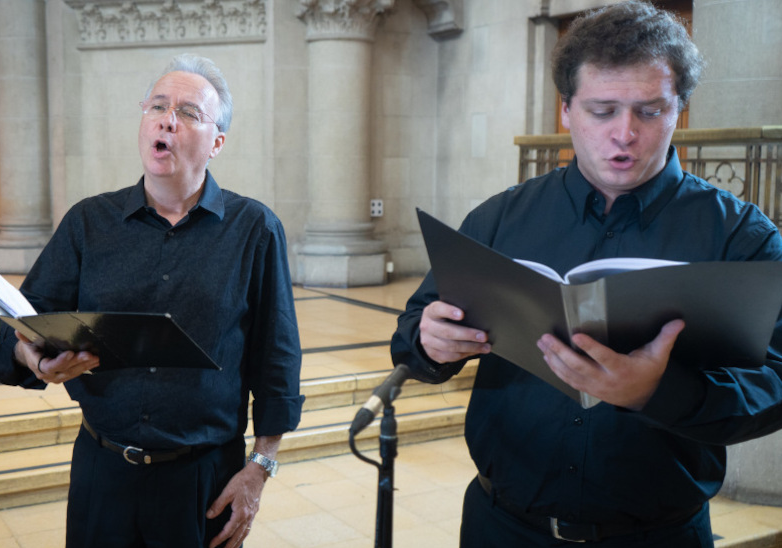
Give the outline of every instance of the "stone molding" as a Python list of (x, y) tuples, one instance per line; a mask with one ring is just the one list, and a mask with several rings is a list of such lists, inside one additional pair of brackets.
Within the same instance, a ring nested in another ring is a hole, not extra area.
[(414, 4), (418, 6), (426, 15), (428, 23), (428, 34), (437, 40), (452, 38), (460, 34), (463, 30), (463, 0), (413, 0)]
[(381, 19), (393, 9), (395, 0), (300, 0), (300, 6), (296, 16), (307, 24), (307, 41), (339, 39), (358, 40), (373, 42), (375, 38), (377, 26)]
[(77, 12), (80, 38), (78, 49), (102, 49), (157, 46), (260, 42), (266, 41), (266, 0), (65, 0), (66, 4)]

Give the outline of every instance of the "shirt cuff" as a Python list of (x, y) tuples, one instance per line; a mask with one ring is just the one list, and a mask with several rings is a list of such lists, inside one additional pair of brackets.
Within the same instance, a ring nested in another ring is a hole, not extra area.
[(255, 437), (281, 435), (296, 429), (300, 421), (303, 403), (306, 398), (302, 395), (272, 398), (266, 398), (262, 401), (254, 400), (252, 408), (253, 422), (253, 429)]
[(690, 415), (704, 399), (706, 390), (703, 378), (698, 368), (691, 365), (685, 365), (674, 361), (670, 361), (657, 389), (641, 411), (643, 415), (660, 424), (670, 426)]

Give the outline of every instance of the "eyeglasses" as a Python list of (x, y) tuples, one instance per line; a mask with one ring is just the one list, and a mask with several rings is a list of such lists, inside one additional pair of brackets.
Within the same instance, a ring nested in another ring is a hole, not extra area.
[(152, 101), (148, 103), (142, 102), (139, 103), (142, 109), (142, 114), (150, 120), (157, 120), (169, 115), (169, 111), (173, 111), (178, 121), (192, 127), (198, 126), (204, 123), (211, 123), (218, 124), (210, 116), (203, 112), (196, 106), (187, 104), (178, 106), (173, 106), (161, 101)]

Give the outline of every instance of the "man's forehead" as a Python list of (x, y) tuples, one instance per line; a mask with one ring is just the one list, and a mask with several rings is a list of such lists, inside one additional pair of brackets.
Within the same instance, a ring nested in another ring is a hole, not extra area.
[(604, 91), (609, 92), (613, 88), (647, 90), (657, 89), (665, 92), (670, 91), (675, 94), (675, 75), (668, 63), (662, 60), (654, 60), (644, 63), (619, 66), (600, 66), (588, 63), (582, 64), (577, 71), (576, 88), (575, 95), (587, 88), (591, 91)]
[(175, 71), (163, 75), (154, 85), (150, 93), (150, 97), (170, 98), (175, 96), (182, 100), (186, 99), (191, 102), (207, 102), (213, 99), (217, 101), (217, 93), (215, 89), (207, 79), (200, 75), (192, 73), (180, 71)]

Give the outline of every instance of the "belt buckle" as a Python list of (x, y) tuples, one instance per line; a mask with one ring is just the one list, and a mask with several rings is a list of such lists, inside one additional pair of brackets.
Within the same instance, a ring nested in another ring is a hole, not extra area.
[(554, 538), (570, 542), (579, 543), (584, 543), (587, 541), (583, 539), (572, 539), (561, 536), (559, 530), (559, 522), (558, 518), (551, 517), (550, 520), (551, 531)]
[(122, 454), (126, 461), (132, 464), (136, 465), (140, 464), (140, 461), (134, 460), (130, 457), (133, 455), (143, 456), (143, 461), (146, 465), (151, 463), (151, 458), (149, 455), (145, 455), (143, 449), (132, 446), (126, 446), (123, 451)]

